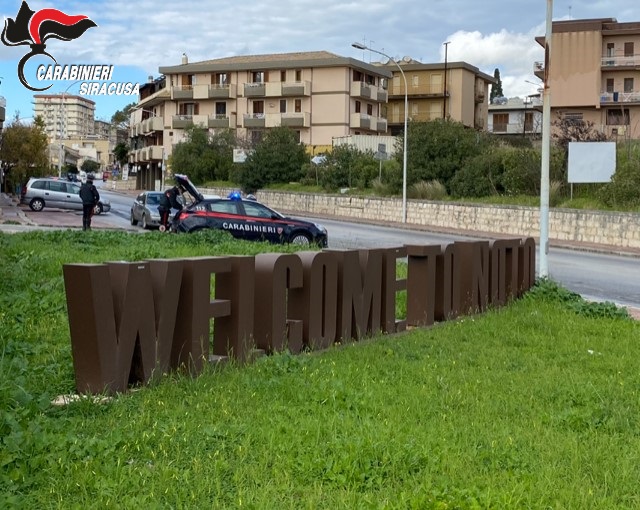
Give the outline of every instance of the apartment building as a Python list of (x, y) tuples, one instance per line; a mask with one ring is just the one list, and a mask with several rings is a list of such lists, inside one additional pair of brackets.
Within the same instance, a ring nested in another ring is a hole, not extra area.
[(82, 96), (70, 94), (35, 94), (34, 99), (34, 117), (41, 116), (44, 121), (46, 133), (50, 141), (71, 138), (78, 138), (93, 135), (95, 128), (95, 102)]
[[(388, 123), (390, 134), (397, 135), (402, 134), (404, 127), (405, 77), (407, 84), (408, 120), (424, 122), (445, 118), (460, 122), (470, 128), (483, 130), (487, 127), (489, 86), (495, 83), (495, 78), (482, 72), (477, 68), (465, 62), (432, 63), (424, 64), (407, 56), (395, 63), (376, 64), (394, 74), (388, 89), (389, 97), (386, 116)], [(400, 68), (404, 74), (403, 78)]]
[(525, 98), (516, 97), (514, 98), (497, 98), (493, 103), (488, 106), (488, 118), (487, 131), (497, 135), (512, 135), (535, 139), (540, 138), (542, 130), (542, 101), (539, 94), (526, 96)]
[[(550, 87), (552, 120), (558, 116), (592, 122), (596, 128), (614, 139), (618, 137), (636, 139), (640, 138), (640, 55), (634, 49), (640, 46), (640, 22), (620, 23), (614, 18), (556, 21), (552, 23), (551, 56), (547, 81)], [(545, 62), (535, 62), (533, 71), (539, 78), (544, 79)], [(537, 42), (544, 47), (545, 37), (536, 37)]]
[(278, 126), (287, 126), (297, 131), (300, 142), (317, 150), (331, 148), (332, 138), (353, 135), (371, 135), (386, 134), (388, 126), (382, 110), (388, 99), (386, 85), (393, 75), (383, 68), (324, 51), (231, 57), (192, 63), (184, 56), (181, 65), (160, 67), (163, 78), (141, 86), (139, 104), (131, 119), (132, 152), (130, 159), (138, 176), (138, 185), (142, 187), (157, 187), (162, 177), (163, 163), (170, 154), (173, 146), (184, 139), (184, 129), (192, 124), (213, 130), (229, 128), (236, 130), (239, 137), (255, 142), (263, 135), (265, 129)]

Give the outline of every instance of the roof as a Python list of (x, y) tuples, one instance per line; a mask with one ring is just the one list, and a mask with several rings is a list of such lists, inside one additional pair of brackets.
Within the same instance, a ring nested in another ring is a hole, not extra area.
[(392, 74), (381, 68), (355, 59), (344, 57), (325, 51), (315, 51), (313, 52), (301, 52), (257, 55), (235, 56), (178, 65), (160, 67), (159, 72), (163, 74), (182, 74), (187, 73), (212, 72), (255, 71), (273, 69), (288, 69), (334, 67), (353, 67), (391, 78)]
[[(445, 63), (422, 63), (413, 59), (408, 60), (398, 60), (397, 63), (403, 71), (411, 71), (444, 70), (445, 66)], [(448, 70), (455, 69), (464, 69), (492, 84), (496, 84), (497, 82), (496, 78), (480, 71), (477, 67), (462, 61), (458, 61), (456, 62), (447, 62), (446, 66)], [(392, 72), (398, 69), (398, 67), (392, 63), (378, 63), (373, 63), (373, 65), (387, 69)]]

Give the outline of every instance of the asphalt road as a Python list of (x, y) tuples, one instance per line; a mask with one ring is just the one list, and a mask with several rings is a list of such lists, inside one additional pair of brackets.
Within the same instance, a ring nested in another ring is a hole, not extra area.
[[(610, 301), (622, 305), (640, 308), (640, 257), (551, 247), (548, 262), (550, 277), (567, 288), (589, 299), (600, 301)], [(330, 219), (304, 217), (307, 219), (325, 225), (329, 233), (329, 244), (330, 248), (349, 249), (402, 246), (404, 244), (446, 244), (459, 240), (467, 240), (478, 239), (454, 234), (433, 233), (425, 231), (366, 224)], [(136, 193), (122, 194), (103, 188), (99, 190), (103, 196), (112, 202), (111, 213), (101, 215), (97, 221), (112, 228), (120, 228), (143, 232), (140, 227), (131, 227), (129, 219), (131, 204), (135, 197)], [(75, 222), (80, 226), (81, 222), (78, 218)]]

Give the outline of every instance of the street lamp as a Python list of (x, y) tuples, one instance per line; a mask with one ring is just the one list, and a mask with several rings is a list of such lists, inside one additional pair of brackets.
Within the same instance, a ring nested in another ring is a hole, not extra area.
[(408, 115), (408, 89), (406, 77), (404, 72), (400, 65), (391, 57), (385, 53), (368, 47), (366, 45), (356, 42), (351, 45), (357, 49), (370, 51), (381, 55), (387, 58), (397, 66), (403, 78), (404, 84), (404, 113), (403, 158), (403, 180), (402, 213), (402, 222), (406, 224), (407, 218), (407, 143), (408, 133), (407, 129)]

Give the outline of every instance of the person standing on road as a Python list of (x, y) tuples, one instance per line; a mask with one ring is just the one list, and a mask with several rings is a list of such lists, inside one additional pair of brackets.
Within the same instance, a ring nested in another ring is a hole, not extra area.
[(83, 230), (91, 230), (91, 220), (95, 206), (98, 204), (100, 197), (99, 193), (93, 182), (93, 175), (88, 175), (85, 182), (81, 185), (80, 192), (80, 197), (83, 203)]

